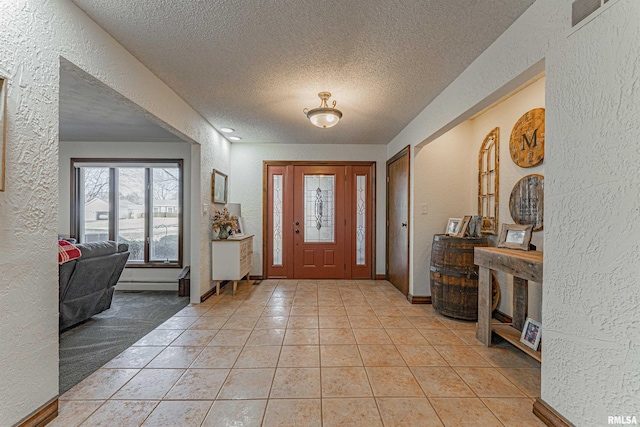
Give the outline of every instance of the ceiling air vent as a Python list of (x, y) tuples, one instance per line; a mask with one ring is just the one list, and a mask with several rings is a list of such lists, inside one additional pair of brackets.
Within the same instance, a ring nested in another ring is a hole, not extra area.
[(574, 27), (594, 12), (600, 8), (602, 4), (602, 0), (575, 0), (572, 4), (572, 27)]

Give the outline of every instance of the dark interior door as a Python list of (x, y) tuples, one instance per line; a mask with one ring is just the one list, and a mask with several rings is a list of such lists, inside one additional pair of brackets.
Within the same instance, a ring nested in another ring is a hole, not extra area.
[(387, 279), (406, 296), (409, 291), (409, 181), (410, 177), (409, 148), (408, 146), (387, 162), (387, 270)]

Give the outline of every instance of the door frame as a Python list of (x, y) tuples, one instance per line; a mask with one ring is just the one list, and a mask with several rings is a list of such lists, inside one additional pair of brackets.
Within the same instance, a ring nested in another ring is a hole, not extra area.
[(411, 146), (407, 145), (386, 162), (386, 177), (385, 181), (386, 187), (386, 204), (385, 217), (386, 221), (385, 234), (385, 279), (389, 281), (389, 199), (389, 171), (390, 165), (405, 155), (408, 155), (408, 164), (407, 177), (408, 181), (407, 192), (407, 229), (408, 233), (407, 240), (408, 245), (407, 248), (407, 278), (410, 279), (411, 256), (410, 258), (411, 236), (411, 197)]
[[(269, 166), (280, 166), (284, 167), (291, 166), (341, 166), (350, 167), (365, 166), (370, 168), (370, 184), (369, 195), (371, 202), (370, 222), (371, 224), (371, 242), (370, 246), (371, 256), (370, 279), (375, 279), (376, 265), (376, 212), (377, 208), (376, 191), (376, 171), (377, 163), (374, 161), (284, 161), (263, 161), (263, 185), (262, 216), (263, 220), (262, 225), (262, 263), (263, 271), (262, 276), (267, 280), (268, 262), (268, 222), (267, 218), (268, 212), (268, 170)], [(350, 251), (350, 246), (351, 238), (345, 245), (345, 251)], [(290, 271), (293, 276), (293, 264)], [(346, 269), (350, 273), (351, 269), (350, 266)]]

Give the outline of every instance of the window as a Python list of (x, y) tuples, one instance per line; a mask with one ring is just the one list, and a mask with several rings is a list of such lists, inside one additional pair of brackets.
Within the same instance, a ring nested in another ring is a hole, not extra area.
[(74, 236), (80, 243), (110, 240), (128, 244), (131, 254), (127, 263), (127, 267), (144, 266), (157, 266), (182, 267), (182, 242), (183, 180), (182, 160), (98, 159), (72, 159), (73, 174), (72, 179), (72, 228)]
[(478, 214), (482, 216), (482, 221), (481, 232), (487, 234), (497, 234), (498, 229), (499, 185), (499, 128), (495, 128), (486, 136), (479, 152)]

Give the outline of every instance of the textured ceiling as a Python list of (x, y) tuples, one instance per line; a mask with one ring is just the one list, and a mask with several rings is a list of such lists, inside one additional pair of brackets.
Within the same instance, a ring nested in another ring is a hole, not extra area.
[[(185, 1), (157, 0), (73, 0), (91, 17), (216, 127), (232, 127), (245, 142), (386, 144), (394, 137), (532, 4), (534, 0), (298, 0), (294, 1), (216, 0)], [(320, 91), (330, 91), (345, 117), (334, 129), (314, 128), (302, 113), (302, 109), (318, 107)]]
[(61, 141), (96, 141), (159, 142), (182, 141), (181, 139), (149, 120), (141, 109), (111, 89), (66, 61), (61, 67), (60, 78), (60, 96), (59, 100), (60, 108), (59, 131)]

